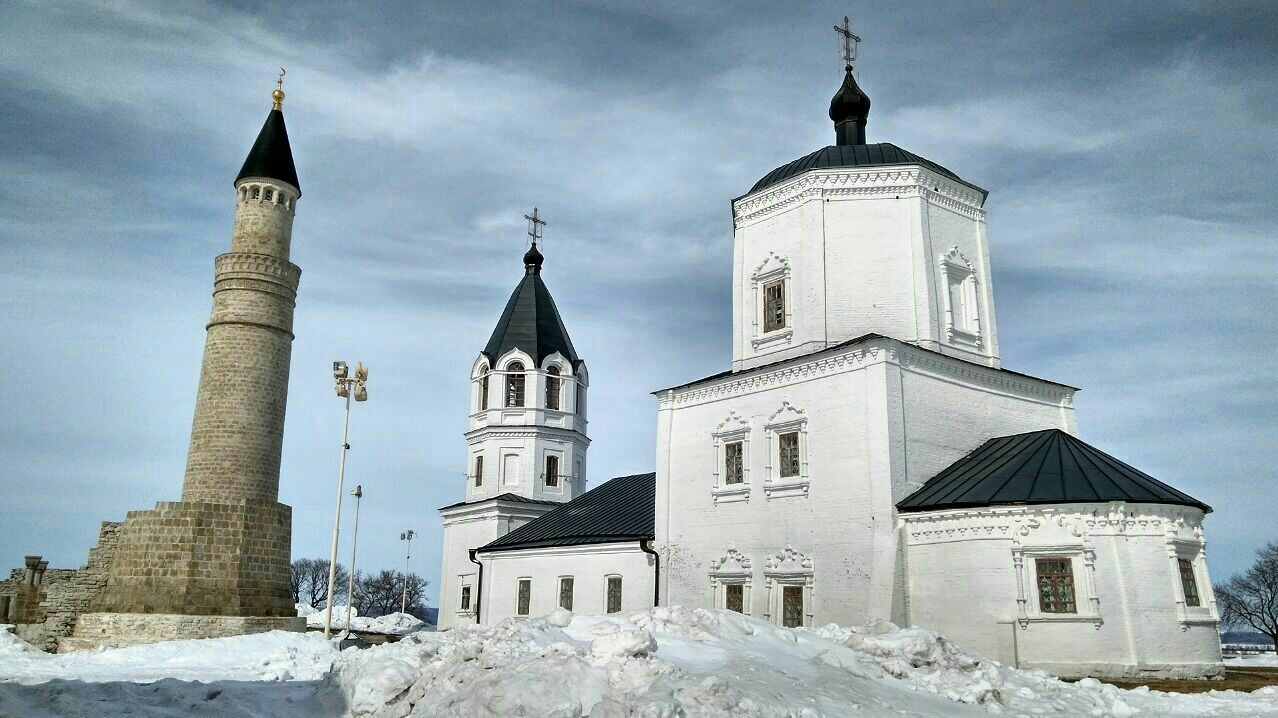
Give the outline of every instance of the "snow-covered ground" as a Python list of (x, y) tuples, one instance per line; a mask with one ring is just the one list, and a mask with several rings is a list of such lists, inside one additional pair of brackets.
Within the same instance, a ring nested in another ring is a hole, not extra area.
[(1227, 666), (1234, 667), (1269, 667), (1278, 668), (1278, 654), (1271, 652), (1266, 653), (1252, 654), (1247, 654), (1227, 657), (1223, 660)]
[(880, 624), (857, 628), (785, 629), (728, 611), (660, 608), (603, 617), (574, 616), (567, 612), (493, 627), (469, 626), (446, 633), (416, 632), (393, 644), (338, 652), (318, 634), (271, 633), (228, 639), (177, 642), (65, 656), (41, 654), (0, 632), (0, 715), (43, 716), (115, 714), (193, 716), (328, 716), (654, 716), (919, 716), (925, 718), (994, 714), (1024, 716), (1278, 716), (1278, 686), (1248, 694), (1225, 690), (1189, 695), (1119, 689), (1090, 679), (1066, 684), (1040, 672), (1011, 669), (965, 652), (930, 631)]
[[(354, 631), (404, 635), (421, 630), (434, 630), (433, 625), (425, 623), (412, 615), (398, 612), (375, 618), (360, 617), (357, 609), (351, 608), (351, 624)], [(304, 604), (296, 604), (298, 616), (306, 617), (308, 628), (323, 628), (327, 610), (320, 610)], [(338, 605), (334, 607), (330, 630), (340, 630), (346, 629), (347, 606)]]

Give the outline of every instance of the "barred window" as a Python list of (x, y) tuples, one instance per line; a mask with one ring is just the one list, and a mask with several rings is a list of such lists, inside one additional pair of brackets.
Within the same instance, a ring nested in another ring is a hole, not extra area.
[(796, 477), (800, 476), (799, 436), (799, 432), (787, 432), (779, 435), (779, 475), (783, 478)]
[(724, 444), (724, 484), (739, 484), (743, 482), (743, 442), (735, 441)]
[(546, 457), (545, 468), (545, 485), (548, 487), (557, 487), (559, 484), (559, 457), (551, 455)]
[(484, 463), (483, 456), (480, 455), (475, 457), (474, 476), (474, 483), (475, 487), (481, 487), (483, 484), (483, 473)]
[(524, 365), (519, 362), (514, 362), (507, 366), (506, 389), (506, 399), (505, 406), (510, 407), (523, 407), (525, 403), (525, 384)]
[(548, 368), (547, 372), (545, 392), (545, 405), (547, 409), (556, 410), (560, 410), (560, 399), (561, 389), (560, 368), (553, 366)]
[(725, 605), (728, 610), (734, 611), (740, 613), (744, 613), (744, 586), (741, 584), (727, 584), (725, 587)]
[(560, 578), (559, 595), (559, 606), (564, 609), (573, 610), (574, 578), (570, 576)]
[(529, 616), (531, 588), (531, 579), (528, 578), (518, 579), (517, 590), (517, 606), (516, 615), (521, 616)]
[(479, 407), (480, 411), (489, 409), (489, 388), (490, 370), (486, 365), (483, 369), (479, 384), (480, 384), (479, 395)]
[(607, 579), (606, 602), (606, 613), (612, 613), (620, 612), (622, 604), (622, 577), (618, 576), (609, 576)]
[(464, 611), (469, 611), (471, 607), (471, 586), (465, 585), (461, 587), (460, 609)]
[(788, 585), (783, 587), (782, 600), (782, 624), (786, 627), (803, 627), (803, 586)]
[(251, 198), (256, 200), (260, 199), (261, 195), (261, 188), (258, 186), (252, 186), (251, 191)]
[(1189, 560), (1183, 559), (1178, 559), (1179, 570), (1185, 599), (1187, 607), (1196, 607), (1200, 606), (1200, 601), (1196, 584), (1195, 576), (1192, 564)]
[(1036, 564), (1040, 611), (1044, 613), (1077, 613), (1071, 558), (1038, 558)]
[(764, 286), (764, 331), (769, 332), (784, 328), (786, 324), (785, 309), (785, 279), (769, 283)]

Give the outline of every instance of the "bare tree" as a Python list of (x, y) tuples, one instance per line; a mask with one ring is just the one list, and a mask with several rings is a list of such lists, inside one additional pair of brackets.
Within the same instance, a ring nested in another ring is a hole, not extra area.
[(1234, 576), (1224, 583), (1214, 587), (1222, 623), (1228, 626), (1244, 627), (1248, 626), (1268, 636), (1278, 651), (1278, 542), (1271, 542), (1257, 550), (1256, 562), (1243, 574)]
[[(317, 608), (323, 608), (327, 598), (329, 563), (328, 559), (298, 559), (291, 565), (291, 581), (296, 602), (305, 603)], [(334, 588), (334, 602), (344, 602), (349, 575), (347, 570), (340, 562), (336, 568), (336, 576)]]
[[(357, 571), (356, 576), (354, 604), (362, 616), (377, 617), (400, 611), (405, 585), (404, 573), (391, 570), (382, 570), (374, 574), (365, 574)], [(429, 582), (413, 572), (408, 577), (407, 600), (407, 612), (424, 620), (426, 607), (424, 597)]]

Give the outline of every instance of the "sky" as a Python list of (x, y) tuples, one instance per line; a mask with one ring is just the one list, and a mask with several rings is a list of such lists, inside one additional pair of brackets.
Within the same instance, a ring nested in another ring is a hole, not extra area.
[(369, 401), (353, 408), (346, 482), (364, 486), (359, 543), (362, 569), (404, 566), (403, 529), (418, 531), (409, 565), (437, 585), (442, 527), (435, 509), (463, 498), (469, 370), (521, 274), (527, 213), (535, 204), (546, 219), (543, 276), (591, 376), (589, 482), (654, 469), (656, 404), (649, 392), (727, 369), (730, 361), (731, 201), (774, 167), (834, 142), (826, 108), (843, 75), (835, 24), (848, 14), (861, 42), (857, 75), (873, 102), (867, 133), (936, 161), (991, 192), (986, 207), (1003, 366), (1083, 388), (1076, 401), (1081, 438), (1215, 507), (1206, 522), (1209, 566), (1216, 581), (1246, 568), (1256, 547), (1278, 538), (1278, 382), (1275, 378), (1278, 286), (1278, 148), (1278, 6), (1270, 3), (455, 3), (77, 3), (20, 1), (0, 4), (0, 396), (0, 571), (40, 553), (55, 567), (81, 566), (102, 522), (179, 498), (211, 294), (213, 257), (229, 250), (236, 174), (266, 116), (279, 66), (287, 67), (284, 108), (303, 194), (296, 213), (292, 261), (302, 267), (279, 500), (293, 507), (293, 557), (328, 556), (343, 411), (329, 376), (333, 359), (370, 366)]

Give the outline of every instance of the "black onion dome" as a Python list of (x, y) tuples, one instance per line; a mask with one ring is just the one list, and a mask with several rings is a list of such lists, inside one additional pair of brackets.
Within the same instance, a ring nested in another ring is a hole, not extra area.
[(258, 177), (274, 179), (290, 184), (300, 191), (300, 185), (294, 163), (283, 114), (280, 109), (272, 109), (269, 114), (253, 146), (235, 180), (235, 184), (247, 177)]
[(871, 100), (858, 85), (853, 75), (852, 66), (847, 66), (845, 70), (845, 76), (842, 84), (831, 100), (829, 112), (830, 119), (837, 124), (850, 121), (864, 123), (867, 119), (871, 104)]
[(544, 262), (544, 257), (539, 251), (535, 243), (533, 243), (530, 248), (523, 257), (523, 261), (526, 268), (538, 274)]

